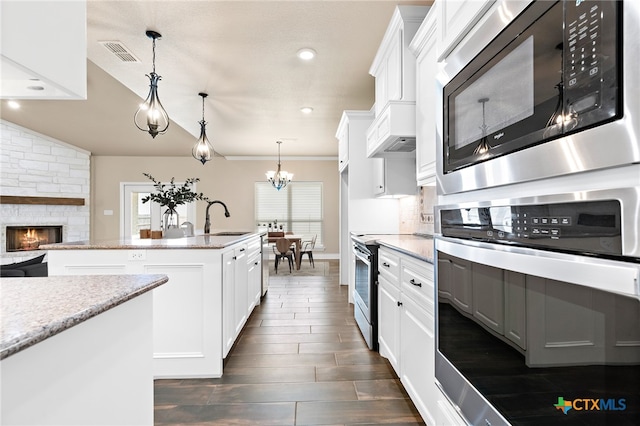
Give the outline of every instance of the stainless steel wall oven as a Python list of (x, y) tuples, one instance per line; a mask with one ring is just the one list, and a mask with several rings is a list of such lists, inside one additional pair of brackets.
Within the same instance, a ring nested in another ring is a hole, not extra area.
[(609, 189), (466, 203), (438, 207), (436, 250), (437, 321), (436, 379), (438, 384), (469, 423), (476, 425), (608, 425), (640, 425), (640, 185), (616, 190)]
[[(637, 64), (640, 56), (640, 4), (635, 1), (584, 0), (527, 2), (503, 0), (497, 2), (475, 28), (473, 35), (450, 54), (443, 65), (439, 80), (442, 87), (442, 116), (438, 117), (437, 170), (440, 193), (448, 194), (612, 167), (640, 162), (640, 75)], [(509, 23), (508, 16), (516, 16)]]
[(352, 236), (354, 259), (355, 286), (353, 295), (354, 303), (354, 316), (357, 324), (369, 348), (378, 351), (377, 296), (378, 256), (378, 247), (377, 243)]

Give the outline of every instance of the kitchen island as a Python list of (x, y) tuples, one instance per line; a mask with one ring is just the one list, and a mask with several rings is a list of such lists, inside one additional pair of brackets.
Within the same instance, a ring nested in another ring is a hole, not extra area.
[(223, 361), (255, 306), (260, 303), (261, 289), (261, 234), (250, 232), (222, 232), (215, 234), (166, 239), (123, 239), (104, 241), (84, 241), (45, 245), (40, 248), (48, 251), (49, 276), (69, 275), (164, 274), (169, 277), (169, 283), (153, 293), (153, 373), (155, 378), (213, 378), (222, 376)]
[(86, 425), (107, 424), (112, 425), (153, 424), (152, 310), (153, 306), (152, 291), (168, 281), (165, 275), (114, 275), (108, 276), (40, 277), (2, 279), (0, 283), (1, 301), (0, 359), (1, 377), (0, 424), (23, 425)]

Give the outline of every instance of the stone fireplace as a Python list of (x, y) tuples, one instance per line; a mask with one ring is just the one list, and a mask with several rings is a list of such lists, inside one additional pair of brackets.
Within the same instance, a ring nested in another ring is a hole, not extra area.
[[(90, 197), (90, 153), (59, 141), (6, 121), (0, 119), (0, 167), (2, 171), (2, 179), (0, 183), (0, 197), (1, 233), (0, 251), (1, 263), (5, 264), (29, 259), (43, 253), (34, 246), (44, 243), (41, 239), (53, 239), (61, 242), (85, 240), (89, 239), (90, 223), (89, 201)], [(45, 236), (39, 233), (43, 228), (55, 227), (57, 231), (47, 231)], [(36, 236), (24, 235), (30, 230), (38, 230)], [(17, 244), (28, 248), (11, 248)], [(21, 232), (15, 228), (27, 229)], [(19, 242), (9, 241), (18, 238)]]

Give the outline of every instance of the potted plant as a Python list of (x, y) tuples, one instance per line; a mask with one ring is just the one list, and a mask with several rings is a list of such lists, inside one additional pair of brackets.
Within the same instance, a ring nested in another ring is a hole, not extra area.
[(163, 212), (162, 225), (162, 229), (165, 234), (171, 229), (180, 227), (179, 216), (176, 210), (176, 206), (199, 200), (209, 201), (203, 193), (196, 193), (190, 187), (201, 179), (197, 178), (189, 178), (180, 186), (176, 185), (174, 176), (169, 183), (165, 184), (156, 180), (153, 176), (148, 173), (142, 173), (154, 183), (155, 192), (150, 194), (142, 199), (143, 204), (152, 201), (156, 202), (167, 209)]

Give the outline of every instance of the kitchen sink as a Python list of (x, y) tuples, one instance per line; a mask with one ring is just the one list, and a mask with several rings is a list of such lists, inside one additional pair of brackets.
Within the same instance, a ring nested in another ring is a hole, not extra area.
[(250, 232), (242, 231), (231, 231), (227, 232), (220, 232), (208, 234), (205, 235), (216, 236), (240, 236), (248, 234)]

